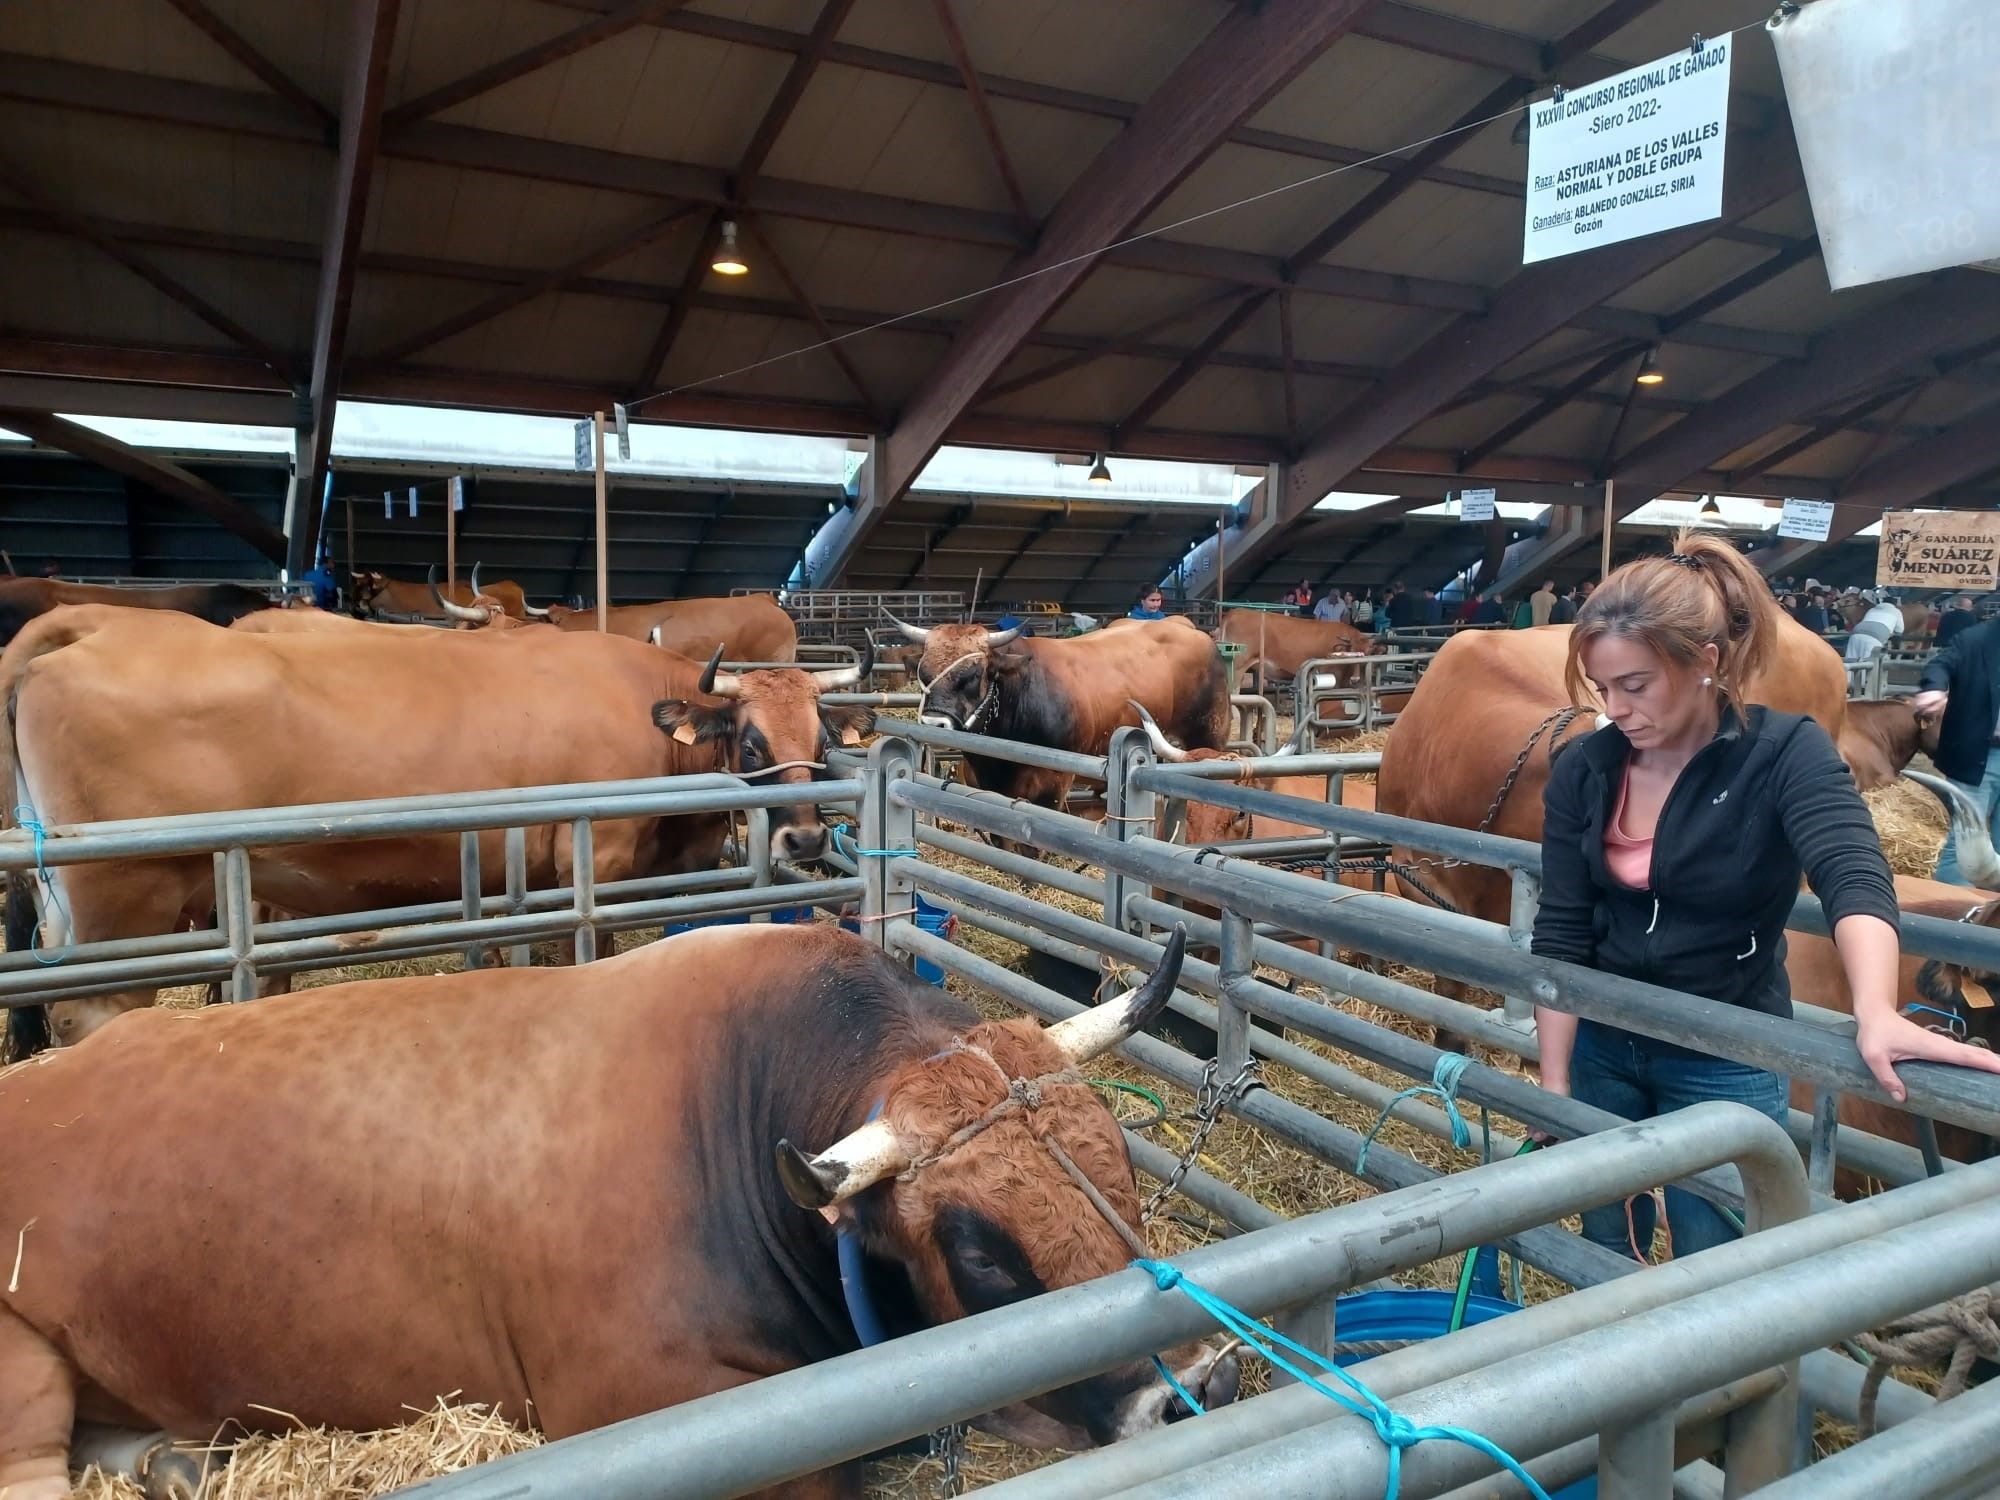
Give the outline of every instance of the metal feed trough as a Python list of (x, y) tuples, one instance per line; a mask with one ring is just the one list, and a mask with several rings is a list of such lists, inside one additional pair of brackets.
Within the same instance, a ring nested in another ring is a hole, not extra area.
[[(1927, 1173), (1920, 1151), (1835, 1125), (1839, 1093), (1879, 1097), (1837, 1017), (1784, 1021), (1526, 954), (1540, 859), (1537, 846), (1262, 792), (1235, 783), (1237, 763), (1154, 764), (1143, 734), (1121, 730), (1107, 756), (1084, 756), (915, 725), (861, 752), (837, 751), (819, 798), (854, 805), (859, 849), (945, 851), (986, 865), (992, 883), (924, 858), (836, 857), (832, 880), (781, 869), (707, 872), (709, 891), (601, 904), (604, 888), (487, 898), (463, 910), (334, 919), (431, 953), (573, 932), (587, 958), (599, 929), (661, 922), (664, 910), (860, 899), (866, 938), (1052, 1019), (1076, 1012), (1077, 1002), (921, 928), (914, 918), (918, 895), (974, 927), (1085, 968), (1153, 963), (1165, 924), (1184, 919), (1216, 961), (1187, 960), (1173, 1010), (1213, 1030), (1219, 1079), (1257, 1056), (1430, 1133), (1449, 1136), (1447, 1116), (1288, 1038), (1274, 1026), (1423, 1083), (1442, 1055), (1427, 1044), (1271, 982), (1274, 971), (1532, 1058), (1531, 1029), (1336, 958), (1357, 951), (1790, 1073), (1819, 1089), (1821, 1107), (1784, 1130), (1745, 1109), (1713, 1104), (1636, 1126), (1478, 1062), (1466, 1067), (1455, 1096), (1566, 1139), (1559, 1149), (1443, 1176), (1379, 1140), (1363, 1155), (1359, 1133), (1262, 1088), (1229, 1099), (1228, 1112), (1276, 1141), (1366, 1179), (1379, 1195), (1290, 1221), (1195, 1166), (1178, 1191), (1240, 1235), (1176, 1259), (1190, 1279), (1323, 1350), (1335, 1340), (1333, 1295), (1481, 1244), (1497, 1244), (1579, 1290), (1524, 1311), (1372, 1359), (1357, 1373), (1410, 1421), (1460, 1424), (1502, 1444), (1550, 1488), (1593, 1472), (1609, 1500), (1710, 1492), (1720, 1454), (1731, 1492), (1874, 1497), (1889, 1466), (1900, 1497), (1977, 1494), (2000, 1478), (2000, 1435), (1982, 1391), (1943, 1405), (1893, 1380), (1882, 1389), (1883, 1433), (1789, 1481), (1816, 1409), (1853, 1420), (1863, 1371), (1828, 1344), (2000, 1278), (2000, 1162)], [(549, 1446), (418, 1488), (439, 1497), (722, 1496), (752, 1492), (1215, 1330), (1195, 1302), (1131, 1271)], [(994, 1487), (1027, 1497), (1238, 1493), (1382, 1495), (1387, 1454), (1375, 1430), (1304, 1386), (1292, 1385)], [(45, 859), (233, 849), (284, 839), (538, 824), (777, 803), (787, 792), (713, 778), (497, 793), (285, 814), (244, 813), (51, 835)], [(1508, 928), (1325, 883), (1247, 857), (1326, 855), (1387, 842), (1508, 870), (1517, 896)], [(1648, 1271), (1559, 1227), (1567, 1215), (1671, 1180), (1744, 1213), (1754, 1233), (1742, 1241)], [(970, 752), (1071, 772), (1103, 789), (1102, 822), (1009, 801), (929, 775), (922, 751)], [(270, 926), (152, 941), (188, 944), (155, 957), (189, 979), (337, 961)], [(1152, 836), (1169, 805), (1193, 800), (1277, 816), (1320, 835), (1193, 850)], [(1906, 1064), (1912, 1112), (1987, 1132), (2000, 1130), (2000, 1078)], [(1520, 1493), (1469, 1447), (1426, 1442), (1403, 1455), (1403, 1495)], [(1912, 950), (2000, 969), (2000, 933), (1911, 918), (1904, 939)], [(1151, 1035), (1122, 1049), (1139, 1069), (1190, 1091), (1202, 1084), (1207, 1060)], [(58, 972), (0, 968), (16, 1000), (132, 956), (71, 949)], [(1378, 763), (1350, 753), (1248, 761), (1249, 773), (1344, 774)], [(1841, 1207), (1824, 1196), (1836, 1160), (1902, 1186)], [(1127, 1135), (1139, 1169), (1164, 1180), (1176, 1159), (1143, 1135)], [(4, 836), (0, 868), (32, 868), (26, 840)], [(1793, 925), (1824, 930), (1816, 904), (1802, 900)], [(1056, 860), (986, 846), (980, 836), (1014, 841)], [(1085, 914), (1042, 898), (1051, 890), (1090, 904)]]

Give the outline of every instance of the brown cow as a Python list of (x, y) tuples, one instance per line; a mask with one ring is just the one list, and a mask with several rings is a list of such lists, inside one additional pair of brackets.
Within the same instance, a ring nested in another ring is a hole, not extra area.
[(1919, 718), (1907, 699), (1849, 700), (1838, 740), (1839, 751), (1862, 791), (1872, 790), (1892, 783), (1919, 751), (1934, 752), (1937, 744), (1938, 720)]
[[(866, 727), (866, 710), (819, 710), (818, 689), (853, 685), (852, 667), (816, 676), (792, 669), (732, 676), (626, 639), (524, 629), (497, 635), (359, 624), (278, 633), (223, 630), (175, 615), (141, 620), (125, 610), (71, 606), (35, 620), (0, 658), (0, 698), (13, 727), (0, 741), (0, 778), (46, 825), (717, 771), (769, 776), (800, 787), (800, 803), (771, 810), (773, 857), (817, 859), (827, 834), (808, 789), (829, 740)], [(253, 887), (258, 897), (299, 915), (324, 915), (448, 899), (459, 891), (458, 836), (447, 833), (378, 841), (313, 843), (252, 852)], [(163, 934), (212, 894), (212, 861), (207, 855), (58, 867), (35, 886), (46, 946)], [(595, 824), (593, 868), (599, 880), (712, 868), (719, 859), (730, 818), (719, 814)], [(63, 1040), (75, 1040), (116, 1013), (152, 1001), (151, 989), (52, 1004), (48, 1019)], [(571, 875), (571, 828), (565, 823), (526, 830), (530, 883), (565, 886)], [(487, 893), (504, 892), (504, 833), (479, 836)], [(11, 1011), (23, 1049), (40, 1041), (28, 1011)]]
[[(924, 646), (917, 673), (924, 694), (920, 722), (1092, 755), (1105, 754), (1114, 729), (1139, 723), (1133, 703), (1143, 704), (1171, 733), (1192, 748), (1220, 749), (1226, 744), (1230, 707), (1225, 674), (1211, 638), (1184, 618), (1128, 622), (1127, 627), (1064, 639), (1020, 638), (1020, 627), (1000, 632), (975, 623), (916, 627), (891, 619), (907, 638)], [(969, 754), (963, 760), (970, 785), (1050, 806), (1061, 806), (1073, 776)]]
[(30, 620), (58, 606), (89, 604), (182, 612), (222, 626), (251, 613), (273, 610), (273, 601), (257, 589), (235, 584), (186, 585), (156, 588), (121, 588), (73, 583), (57, 579), (0, 577), (0, 648), (10, 642)]
[[(1076, 1071), (1159, 1015), (1179, 973), (1180, 941), (1141, 988), (1046, 1029), (1029, 1019), (994, 1022), (914, 977), (863, 939), (821, 926), (708, 928), (577, 969), (492, 971), (360, 982), (190, 1016), (139, 1012), (0, 1086), (0, 1223), (30, 1225), (0, 1303), (0, 1492), (10, 1500), (61, 1500), (74, 1420), (107, 1421), (204, 1443), (222, 1428), (388, 1427), (444, 1398), (482, 1402), (557, 1439), (852, 1351), (859, 1341), (844, 1308), (836, 1234), (857, 1238), (890, 1334), (939, 1324), (1122, 1270), (1132, 1253), (1055, 1155), (1058, 1148), (1134, 1235), (1140, 1200), (1117, 1122)], [(1139, 1360), (987, 1416), (979, 1425), (1038, 1447), (1104, 1446), (1186, 1414), (1150, 1362)], [(1238, 1387), (1234, 1356), (1188, 1344), (1168, 1356), (1181, 1383), (1205, 1405), (1229, 1402)], [(860, 1496), (858, 1464), (767, 1491), (796, 1500)]]
[[(686, 599), (608, 608), (607, 632), (646, 642), (657, 627), (660, 646), (700, 660), (720, 648), (725, 660), (787, 662), (796, 660), (797, 626), (771, 595), (755, 595)], [(530, 617), (545, 617), (566, 631), (596, 631), (595, 609), (571, 610), (559, 604), (542, 611), (530, 607)]]
[[(376, 616), (387, 614), (420, 618), (444, 618), (433, 565), (430, 581), (424, 584), (391, 579), (378, 572), (351, 573), (354, 608)], [(443, 597), (461, 606), (474, 606), (483, 594), (496, 601), (509, 616), (518, 619), (526, 618), (525, 596), (519, 585), (510, 580), (494, 580), (481, 586), (476, 564), (468, 581), (452, 583)]]
[[(1443, 646), (1389, 733), (1377, 784), (1381, 812), (1539, 842), (1555, 715), (1571, 705), (1562, 681), (1570, 626), (1551, 626), (1515, 631), (1462, 632)], [(1809, 714), (1840, 742), (1847, 709), (1845, 672), (1838, 652), (1796, 622), (1784, 617), (1776, 630), (1773, 655), (1765, 673), (1745, 685), (1749, 700), (1788, 712)], [(1440, 891), (1461, 911), (1504, 924), (1509, 915), (1510, 885), (1503, 871), (1439, 861), (1431, 867)], [(1585, 708), (1562, 735), (1565, 741), (1592, 728), (1594, 711)], [(1502, 788), (1519, 758), (1518, 776), (1502, 798)]]
[(1262, 689), (1268, 691), (1273, 679), (1289, 685), (1306, 661), (1321, 658), (1372, 654), (1377, 648), (1375, 637), (1346, 622), (1328, 622), (1260, 610), (1236, 609), (1223, 613), (1216, 635), (1218, 642), (1240, 646), (1243, 653), (1237, 658), (1239, 683), (1246, 683), (1255, 671)]

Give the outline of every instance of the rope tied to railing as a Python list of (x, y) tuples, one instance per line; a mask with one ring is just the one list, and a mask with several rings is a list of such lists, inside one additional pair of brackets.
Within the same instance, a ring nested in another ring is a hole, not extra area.
[(1460, 1053), (1446, 1052), (1439, 1057), (1434, 1067), (1432, 1083), (1414, 1085), (1398, 1092), (1384, 1105), (1372, 1127), (1367, 1132), (1357, 1156), (1355, 1171), (1357, 1176), (1364, 1173), (1369, 1150), (1379, 1133), (1388, 1122), (1397, 1104), (1418, 1096), (1433, 1096), (1442, 1103), (1451, 1127), (1453, 1145), (1460, 1150), (1469, 1148), (1471, 1141), (1470, 1129), (1457, 1106), (1457, 1090), (1471, 1059)]
[(833, 824), (831, 828), (832, 841), (836, 852), (850, 859), (871, 858), (892, 858), (919, 857), (920, 851), (914, 848), (897, 849), (860, 847), (853, 839), (845, 825)]
[(1876, 1331), (1857, 1334), (1855, 1342), (1873, 1361), (1864, 1373), (1858, 1404), (1858, 1427), (1863, 1440), (1877, 1431), (1877, 1399), (1883, 1382), (1894, 1367), (1946, 1366), (1936, 1397), (1941, 1403), (1965, 1392), (1975, 1361), (2000, 1359), (2000, 1325), (1995, 1322), (2000, 1306), (2000, 1285), (1983, 1287), (1891, 1323)]
[[(70, 920), (58, 886), (48, 871), (44, 857), (47, 828), (38, 818), (31, 804), (20, 804), (13, 809), (16, 826), (32, 836), (36, 878), (47, 892), (56, 910), (62, 914), (64, 929), (68, 929)], [(47, 957), (41, 949), (41, 923), (38, 917), (33, 926), (29, 949), (30, 956), (38, 965), (55, 966), (63, 962), (67, 950)]]
[[(1326, 1358), (1247, 1314), (1193, 1281), (1170, 1263), (1141, 1258), (1131, 1264), (1150, 1275), (1159, 1291), (1180, 1290), (1229, 1333), (1287, 1375), (1355, 1415), (1368, 1420), (1388, 1451), (1388, 1480), (1384, 1500), (1398, 1500), (1402, 1451), (1426, 1441), (1451, 1440), (1473, 1448), (1503, 1467), (1538, 1500), (1551, 1500), (1546, 1491), (1509, 1453), (1475, 1432), (1449, 1425), (1418, 1425), (1397, 1413), (1362, 1382)], [(1156, 1354), (1154, 1366), (1187, 1407), (1197, 1415), (1205, 1415), (1203, 1407)], [(1281, 1348), (1338, 1380), (1354, 1393), (1352, 1397), (1328, 1385), (1309, 1370), (1285, 1356)]]

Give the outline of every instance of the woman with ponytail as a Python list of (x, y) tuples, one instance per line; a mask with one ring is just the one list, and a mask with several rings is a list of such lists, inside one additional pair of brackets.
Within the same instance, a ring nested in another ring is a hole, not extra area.
[[(2000, 1058), (1928, 1031), (1896, 1013), (1899, 947), (1895, 890), (1870, 814), (1827, 733), (1812, 719), (1744, 703), (1743, 688), (1771, 658), (1782, 617), (1763, 579), (1733, 547), (1715, 538), (1683, 532), (1672, 555), (1638, 560), (1612, 573), (1581, 608), (1570, 636), (1566, 680), (1573, 702), (1602, 701), (1601, 728), (1569, 746), (1555, 764), (1545, 794), (1542, 900), (1532, 946), (1537, 953), (1769, 1014), (1791, 1016), (1782, 934), (1803, 875), (1823, 904), (1854, 1001), (1859, 1053), (1884, 1091), (1900, 1103), (1905, 1094), (1893, 1064), (1919, 1058), (2000, 1072)], [(1743, 1103), (1784, 1122), (1788, 1081), (1776, 1074), (1538, 1007), (1542, 1085), (1630, 1119), (1646, 1118), (1710, 1098)], [(1667, 1213), (1676, 1254), (1689, 1254), (1734, 1236), (1720, 1212), (1689, 1192), (1667, 1189)], [(1586, 1237), (1641, 1259), (1653, 1236), (1651, 1198), (1584, 1214)]]

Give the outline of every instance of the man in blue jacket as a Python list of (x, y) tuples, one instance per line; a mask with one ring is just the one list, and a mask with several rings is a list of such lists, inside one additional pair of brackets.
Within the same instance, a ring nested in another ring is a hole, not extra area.
[[(1934, 762), (1943, 775), (1962, 786), (1986, 812), (1990, 828), (2000, 804), (2000, 743), (1995, 743), (2000, 717), (2000, 618), (1963, 629), (1924, 668), (1912, 706), (1922, 718), (1943, 714)], [(1941, 882), (1970, 885), (1958, 866), (1955, 835), (1944, 844), (1934, 876)]]

